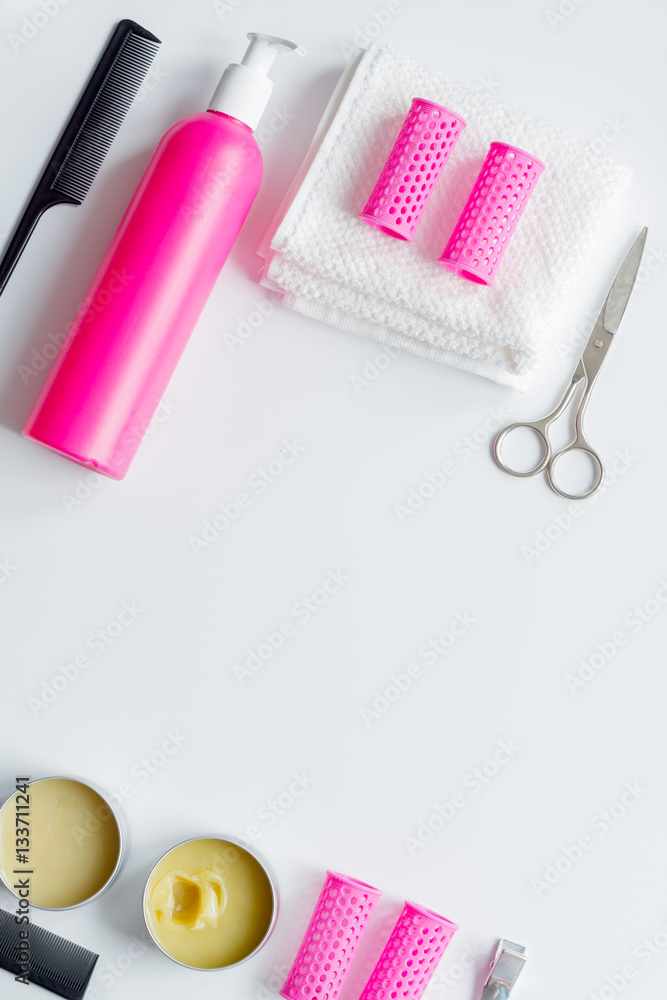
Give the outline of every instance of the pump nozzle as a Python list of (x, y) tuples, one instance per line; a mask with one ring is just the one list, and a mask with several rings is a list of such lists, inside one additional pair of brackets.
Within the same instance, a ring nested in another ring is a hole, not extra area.
[(215, 92), (208, 109), (226, 114), (245, 123), (254, 131), (265, 109), (274, 85), (267, 75), (277, 55), (283, 52), (293, 52), (299, 55), (305, 55), (305, 49), (295, 43), (274, 36), (257, 33), (250, 33), (246, 37), (251, 41), (240, 64), (230, 64), (225, 71)]
[(305, 55), (306, 50), (297, 44), (285, 39), (260, 33), (248, 33), (247, 38), (251, 41), (242, 60), (242, 65), (258, 70), (262, 74), (267, 75), (272, 66), (275, 59), (278, 54), (291, 51), (299, 55)]

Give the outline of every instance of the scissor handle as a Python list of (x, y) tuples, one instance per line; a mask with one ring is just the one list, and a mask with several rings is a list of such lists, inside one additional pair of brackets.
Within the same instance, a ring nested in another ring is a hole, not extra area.
[[(559, 495), (565, 498), (575, 500), (582, 500), (591, 496), (600, 490), (605, 476), (605, 469), (601, 458), (588, 442), (584, 432), (584, 416), (590, 397), (595, 379), (589, 377), (582, 357), (580, 364), (583, 368), (585, 380), (584, 389), (576, 410), (574, 426), (574, 438), (572, 442), (553, 455), (547, 465), (547, 478), (552, 489)], [(596, 480), (588, 490), (581, 493), (570, 493), (565, 491), (558, 486), (555, 479), (555, 467), (563, 456), (574, 451), (578, 451), (588, 454), (598, 469), (598, 475)]]
[[(550, 414), (547, 418), (532, 422), (516, 422), (509, 425), (500, 432), (495, 440), (493, 448), (495, 460), (502, 470), (514, 476), (524, 478), (533, 476), (540, 473), (549, 465), (552, 456), (550, 443), (547, 434), (548, 427), (553, 418)], [(502, 457), (502, 449), (503, 443), (509, 434), (518, 429), (525, 429), (532, 431), (540, 438), (543, 451), (542, 457), (535, 466), (527, 471), (517, 471), (506, 464)]]
[[(596, 494), (604, 483), (605, 469), (601, 457), (590, 445), (580, 430), (574, 441), (553, 455), (546, 467), (547, 475), (550, 486), (557, 494), (565, 498), (575, 500), (582, 500)], [(562, 457), (573, 451), (579, 451), (588, 454), (598, 468), (598, 475), (596, 481), (587, 491), (580, 493), (569, 493), (559, 487), (555, 478), (555, 469), (558, 462)]]

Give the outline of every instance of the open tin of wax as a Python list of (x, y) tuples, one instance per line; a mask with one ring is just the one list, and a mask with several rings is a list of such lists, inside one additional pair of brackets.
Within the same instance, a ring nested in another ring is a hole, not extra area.
[(73, 909), (97, 898), (110, 887), (122, 870), (129, 851), (129, 827), (124, 812), (113, 802), (109, 793), (90, 781), (70, 776), (49, 776), (17, 782), (17, 788), (0, 805), (0, 878), (9, 891), (19, 899), (21, 905), (51, 910)]
[(232, 836), (220, 835), (186, 840), (174, 846), (159, 859), (147, 879), (143, 900), (144, 919), (153, 942), (167, 957), (187, 968), (210, 971), (234, 968), (252, 957), (264, 946), (274, 929), (278, 912), (278, 895), (274, 876), (264, 859), (246, 843)]

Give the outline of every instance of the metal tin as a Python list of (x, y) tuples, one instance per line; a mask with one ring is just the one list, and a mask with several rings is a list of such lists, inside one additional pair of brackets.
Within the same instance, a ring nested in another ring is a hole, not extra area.
[[(113, 802), (110, 793), (101, 786), (87, 779), (71, 775), (48, 775), (28, 781), (29, 787), (46, 780), (63, 780), (75, 782), (88, 787), (99, 795), (105, 802), (118, 827), (119, 837), (119, 850), (117, 860), (111, 875), (104, 885), (94, 894), (86, 899), (72, 905), (63, 907), (45, 907), (30, 901), (30, 908), (46, 910), (50, 912), (72, 910), (98, 899), (111, 885), (118, 877), (125, 866), (129, 854), (130, 838), (130, 829), (126, 814), (119, 804)], [(5, 808), (6, 803), (15, 797), (17, 790), (13, 790), (3, 801), (0, 805), (0, 811)], [(17, 894), (13, 889), (0, 874), (0, 882), (17, 898)]]
[[(237, 968), (253, 957), (264, 947), (274, 930), (277, 921), (279, 905), (279, 898), (275, 876), (270, 866), (261, 854), (242, 839), (226, 834), (211, 834), (185, 839), (173, 845), (159, 857), (151, 869), (146, 881), (142, 901), (142, 909), (146, 928), (151, 939), (158, 949), (171, 960), (182, 967), (204, 972), (217, 972)], [(189, 965), (175, 958), (164, 949), (153, 934), (146, 914), (147, 896), (148, 888), (155, 869), (173, 850), (186, 844), (201, 840), (212, 840), (242, 848), (258, 863), (266, 875), (271, 891), (273, 903), (273, 910), (269, 925), (263, 938), (253, 951), (242, 959), (229, 965), (211, 968)]]

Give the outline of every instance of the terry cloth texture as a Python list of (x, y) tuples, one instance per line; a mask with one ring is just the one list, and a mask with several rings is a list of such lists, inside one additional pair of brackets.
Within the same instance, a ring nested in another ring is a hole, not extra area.
[[(430, 69), (386, 45), (373, 45), (347, 68), (335, 90), (304, 163), (258, 253), (266, 259), (261, 283), (280, 293), (285, 306), (335, 326), (483, 376), (510, 387), (525, 389), (558, 328), (558, 320), (611, 211), (630, 182), (632, 171), (565, 132)], [(467, 198), (493, 140), (506, 142), (528, 151), (546, 164), (490, 288), (446, 272), (437, 262)], [(468, 123), (436, 185), (411, 244), (374, 230), (358, 218), (389, 154), (414, 96), (438, 102), (462, 116)]]

